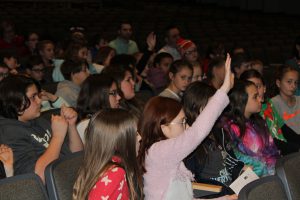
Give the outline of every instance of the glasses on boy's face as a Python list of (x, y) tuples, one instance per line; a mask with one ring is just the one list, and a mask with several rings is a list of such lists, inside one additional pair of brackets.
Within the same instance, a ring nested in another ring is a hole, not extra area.
[(119, 94), (118, 90), (113, 90), (109, 92), (109, 95), (111, 95), (115, 97), (118, 95), (119, 95)]
[(168, 125), (181, 124), (182, 124), (184, 129), (188, 128), (187, 127), (187, 123), (186, 118), (183, 118), (182, 121), (176, 122), (172, 122), (165, 124)]

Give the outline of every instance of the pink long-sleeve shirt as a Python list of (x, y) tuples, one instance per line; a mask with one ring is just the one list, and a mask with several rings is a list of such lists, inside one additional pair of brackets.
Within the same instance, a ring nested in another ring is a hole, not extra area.
[(184, 131), (184, 133), (175, 138), (168, 139), (154, 143), (149, 149), (145, 159), (145, 167), (147, 171), (144, 175), (144, 188), (145, 200), (176, 199), (193, 199), (191, 184), (193, 177), (192, 173), (184, 166), (182, 160), (192, 152), (205, 138), (208, 135), (217, 119), (229, 102), (228, 95), (219, 89), (214, 96), (210, 100), (207, 105), (190, 128)]

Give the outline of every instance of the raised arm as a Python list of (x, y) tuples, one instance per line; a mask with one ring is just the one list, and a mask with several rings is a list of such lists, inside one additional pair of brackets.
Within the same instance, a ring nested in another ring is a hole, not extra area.
[(234, 80), (234, 76), (231, 72), (230, 67), (231, 60), (229, 55), (227, 55), (226, 66), (225, 65), (226, 73), (224, 82), (220, 89), (216, 93), (209, 101), (208, 103), (191, 127), (187, 129), (184, 133), (175, 138), (173, 138), (154, 143), (150, 150), (153, 156), (156, 156), (165, 161), (164, 163), (167, 163), (173, 166), (175, 162), (176, 163), (180, 162), (196, 148), (206, 137), (208, 135), (219, 116), (222, 112), (224, 108), (228, 105), (229, 101), (227, 94), (233, 86)]

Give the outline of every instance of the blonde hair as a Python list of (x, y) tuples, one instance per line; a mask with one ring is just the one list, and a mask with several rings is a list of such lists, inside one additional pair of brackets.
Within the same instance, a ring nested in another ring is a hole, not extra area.
[[(87, 199), (90, 191), (96, 183), (101, 175), (110, 167), (113, 165), (117, 165), (121, 167), (125, 170), (131, 200), (138, 199), (142, 193), (141, 178), (138, 168), (136, 156), (136, 144), (137, 122), (136, 118), (131, 114), (129, 112), (122, 109), (106, 109), (100, 111), (94, 115), (90, 121), (85, 133), (85, 146), (83, 164), (79, 170), (77, 179), (74, 186), (73, 193), (73, 200), (80, 200)], [(112, 156), (117, 156), (121, 159), (121, 163), (112, 163)]]

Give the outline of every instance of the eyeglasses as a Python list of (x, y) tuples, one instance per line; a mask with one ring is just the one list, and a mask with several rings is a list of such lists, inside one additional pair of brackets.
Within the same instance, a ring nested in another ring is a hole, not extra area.
[(115, 98), (118, 94), (119, 96), (119, 94), (118, 90), (113, 90), (108, 93), (108, 94), (114, 96)]
[(186, 118), (182, 118), (184, 119), (180, 122), (171, 122), (164, 125), (171, 125), (178, 124), (182, 124), (185, 130), (187, 127), (187, 123)]

